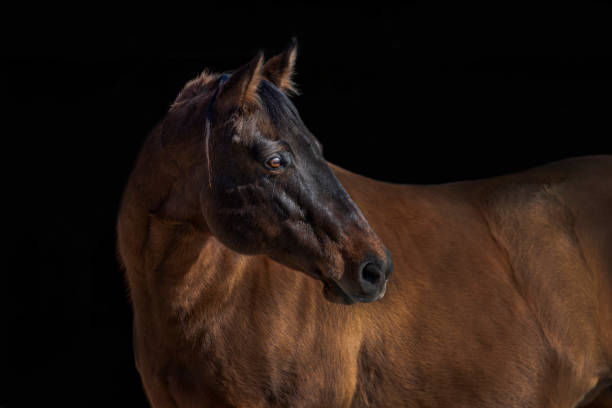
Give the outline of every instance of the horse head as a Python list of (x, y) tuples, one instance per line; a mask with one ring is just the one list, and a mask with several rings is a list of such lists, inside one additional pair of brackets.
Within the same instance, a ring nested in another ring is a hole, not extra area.
[(206, 225), (214, 236), (227, 247), (242, 254), (263, 254), (280, 263), (323, 281), (327, 300), (346, 303), (375, 301), (384, 296), (387, 280), (393, 268), (389, 252), (375, 233), (358, 207), (341, 184), (323, 156), (321, 144), (305, 126), (289, 96), (297, 92), (292, 80), (297, 50), (295, 40), (287, 50), (265, 62), (261, 53), (244, 66), (228, 74), (204, 74), (187, 84), (177, 98), (173, 108), (191, 112), (181, 120), (196, 128), (200, 143), (195, 149), (202, 161), (199, 191), (199, 201)]

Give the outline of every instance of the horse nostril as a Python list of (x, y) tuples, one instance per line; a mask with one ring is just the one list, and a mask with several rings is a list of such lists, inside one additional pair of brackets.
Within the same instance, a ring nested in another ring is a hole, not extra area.
[(371, 263), (367, 263), (362, 267), (361, 274), (361, 279), (373, 285), (377, 285), (383, 277), (383, 275), (381, 271), (375, 264)]

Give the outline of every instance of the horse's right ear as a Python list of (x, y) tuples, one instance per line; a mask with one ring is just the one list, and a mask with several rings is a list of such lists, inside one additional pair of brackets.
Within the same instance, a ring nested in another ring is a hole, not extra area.
[(263, 52), (259, 52), (251, 61), (232, 73), (228, 80), (222, 84), (215, 102), (215, 111), (222, 113), (227, 112), (236, 108), (242, 108), (254, 105), (258, 102), (257, 90), (258, 86), (262, 79)]
[(297, 53), (297, 41), (295, 36), (286, 50), (280, 54), (273, 57), (264, 64), (263, 71), (263, 75), (285, 93), (297, 95), (299, 93), (292, 79), (295, 71), (295, 64)]

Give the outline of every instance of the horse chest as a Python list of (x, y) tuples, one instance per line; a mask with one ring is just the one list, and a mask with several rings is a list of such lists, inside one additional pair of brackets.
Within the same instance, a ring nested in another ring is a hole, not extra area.
[(191, 351), (170, 351), (163, 359), (163, 368), (156, 370), (158, 379), (153, 381), (166, 390), (168, 394), (180, 406), (190, 406), (190, 401), (209, 401), (212, 406), (318, 406), (324, 402), (330, 406), (349, 407), (352, 401), (357, 381), (357, 367), (358, 349), (340, 341), (333, 344), (323, 337), (313, 342), (315, 336), (307, 335), (281, 340), (282, 332), (270, 333), (262, 337), (258, 330), (241, 332), (241, 325), (229, 325), (225, 327), (209, 327), (201, 332), (200, 340), (192, 345)]

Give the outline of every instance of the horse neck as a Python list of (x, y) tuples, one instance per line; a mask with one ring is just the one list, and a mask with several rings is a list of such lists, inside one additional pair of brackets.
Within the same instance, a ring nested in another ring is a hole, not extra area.
[(221, 305), (243, 275), (245, 257), (232, 251), (220, 243), (208, 230), (201, 211), (199, 189), (206, 175), (198, 175), (197, 167), (181, 167), (176, 148), (165, 149), (161, 144), (160, 129), (155, 129), (144, 145), (127, 185), (121, 206), (118, 222), (118, 247), (121, 260), (125, 266), (135, 309), (152, 308), (156, 310), (154, 318), (163, 319), (188, 314), (195, 307), (202, 308), (204, 301)]
[[(222, 244), (210, 233), (201, 231), (188, 224), (169, 222), (163, 219), (153, 218), (150, 225), (152, 237), (147, 255), (149, 277), (147, 288), (149, 298), (157, 302), (159, 317), (171, 323), (176, 319), (187, 326), (192, 315), (202, 319), (208, 316), (219, 316), (245, 278), (247, 266), (252, 266), (257, 260), (234, 252)], [(191, 322), (197, 324), (202, 322)]]
[[(162, 126), (158, 125), (151, 133), (144, 145), (129, 179), (124, 193), (119, 216), (119, 234), (124, 230), (129, 230), (132, 234), (138, 231), (143, 231), (152, 214), (168, 220), (191, 224), (201, 229), (206, 229), (199, 203), (199, 188), (202, 176), (197, 173), (197, 166), (184, 165), (188, 160), (179, 154), (180, 150), (175, 146), (164, 146), (162, 140)], [(193, 150), (181, 146), (184, 151)], [(143, 236), (138, 240), (144, 240), (147, 236)]]

